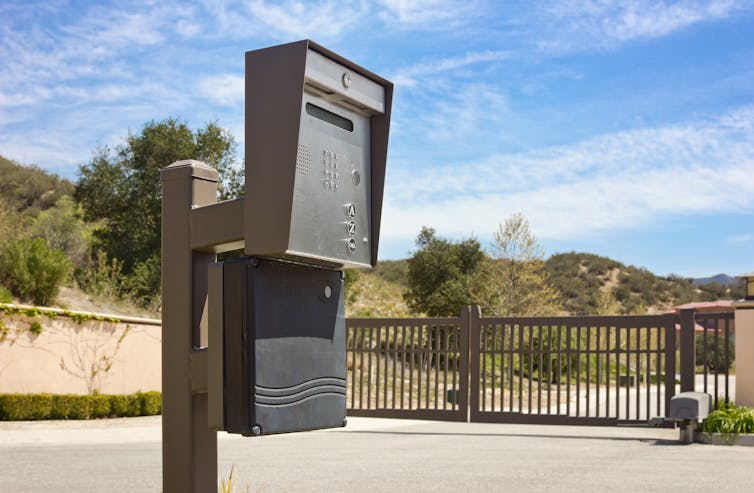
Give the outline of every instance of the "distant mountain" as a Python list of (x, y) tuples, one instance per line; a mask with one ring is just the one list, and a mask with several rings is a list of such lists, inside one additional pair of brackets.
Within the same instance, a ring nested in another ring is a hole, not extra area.
[(733, 286), (739, 283), (739, 279), (735, 277), (732, 277), (726, 274), (718, 274), (711, 277), (701, 278), (697, 278), (693, 280), (693, 285), (698, 286), (705, 285), (713, 282), (721, 285), (726, 287)]

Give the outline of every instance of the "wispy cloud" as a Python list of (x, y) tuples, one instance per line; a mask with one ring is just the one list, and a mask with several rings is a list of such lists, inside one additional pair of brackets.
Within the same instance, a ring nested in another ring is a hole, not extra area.
[(513, 211), (525, 211), (541, 238), (568, 239), (590, 234), (601, 234), (613, 229), (628, 230), (644, 227), (657, 217), (681, 214), (705, 214), (754, 209), (754, 136), (740, 125), (754, 114), (749, 106), (724, 115), (716, 120), (685, 125), (621, 132), (605, 135), (574, 144), (519, 154), (494, 155), (480, 162), (454, 164), (426, 171), (411, 169), (390, 170), (383, 233), (387, 237), (411, 239), (422, 225), (432, 225), (445, 234), (458, 235), (478, 234), (487, 235)]
[(433, 61), (428, 61), (417, 63), (413, 65), (399, 69), (395, 73), (391, 75), (391, 79), (397, 84), (404, 87), (412, 87), (417, 84), (417, 80), (435, 75), (446, 75), (450, 72), (476, 64), (502, 61), (513, 57), (512, 53), (507, 51), (491, 51), (487, 51), (473, 52), (469, 52), (457, 57), (444, 58)]
[(199, 89), (204, 96), (217, 103), (224, 106), (230, 106), (242, 103), (244, 98), (244, 76), (233, 74), (223, 74), (206, 77), (199, 82)]
[(379, 15), (382, 20), (391, 25), (402, 24), (413, 26), (429, 26), (441, 21), (450, 21), (463, 18), (465, 14), (474, 13), (476, 2), (460, 2), (452, 0), (378, 0), (378, 4), (383, 8)]
[(539, 38), (538, 45), (543, 50), (558, 50), (609, 48), (621, 43), (635, 39), (660, 37), (695, 24), (727, 18), (740, 11), (752, 7), (750, 0), (715, 0), (709, 1), (699, 0), (683, 1), (627, 0), (610, 1), (600, 0), (562, 0), (558, 1), (538, 3), (537, 8), (531, 9), (532, 19), (538, 18), (545, 31), (538, 34)]

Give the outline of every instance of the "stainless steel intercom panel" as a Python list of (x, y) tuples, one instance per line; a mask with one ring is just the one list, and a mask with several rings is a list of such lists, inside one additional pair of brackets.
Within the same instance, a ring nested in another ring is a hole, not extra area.
[(246, 149), (245, 250), (247, 254), (313, 263), (331, 267), (354, 267), (375, 265), (377, 256), (392, 90), (392, 84), (310, 41), (304, 41), (247, 53), (246, 104)]

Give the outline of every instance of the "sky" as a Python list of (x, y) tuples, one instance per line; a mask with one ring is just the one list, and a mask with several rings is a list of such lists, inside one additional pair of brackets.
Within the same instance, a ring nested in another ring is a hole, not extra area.
[(547, 255), (571, 251), (595, 253), (663, 275), (700, 277), (723, 273), (737, 275), (754, 271), (754, 0), (668, 1), (641, 0), (465, 1), (430, 0), (324, 1), (211, 0), (103, 2), (4, 0), (0, 3), (0, 155), (75, 180), (98, 146), (117, 147), (149, 121), (177, 117), (197, 129), (212, 121), (229, 130), (238, 142), (238, 163), (243, 157), (244, 51), (309, 38), (395, 83), (380, 243), (380, 259), (406, 258), (415, 250), (415, 238), (423, 225), (434, 227), (439, 236), (453, 240), (474, 237), (489, 248), (494, 231), (513, 213), (522, 212)]

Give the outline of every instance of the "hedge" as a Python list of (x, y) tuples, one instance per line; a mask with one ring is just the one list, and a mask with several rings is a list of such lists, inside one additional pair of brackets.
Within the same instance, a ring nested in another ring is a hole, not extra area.
[(0, 394), (0, 421), (55, 420), (69, 420), (161, 415), (161, 392), (140, 392), (128, 395), (111, 395), (97, 394), (91, 395), (27, 394)]

